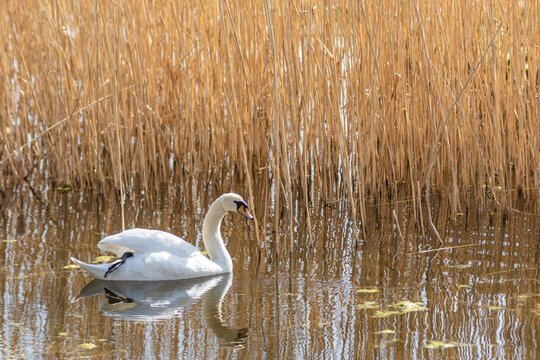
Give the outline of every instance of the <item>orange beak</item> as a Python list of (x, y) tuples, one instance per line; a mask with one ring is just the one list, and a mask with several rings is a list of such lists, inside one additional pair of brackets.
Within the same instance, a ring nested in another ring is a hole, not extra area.
[(250, 213), (247, 208), (248, 207), (242, 206), (240, 206), (237, 211), (244, 216), (251, 220), (255, 219), (254, 218)]

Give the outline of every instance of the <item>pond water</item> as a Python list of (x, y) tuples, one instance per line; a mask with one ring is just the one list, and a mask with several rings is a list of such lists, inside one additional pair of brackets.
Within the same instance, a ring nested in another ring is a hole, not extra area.
[[(25, 185), (0, 194), (0, 357), (4, 359), (57, 358), (142, 359), (201, 359), (206, 358), (267, 359), (390, 359), (394, 358), (531, 359), (538, 354), (540, 334), (540, 218), (524, 206), (505, 214), (501, 210), (471, 211), (449, 220), (445, 199), (432, 201), (434, 222), (445, 241), (441, 248), (434, 235), (414, 221), (417, 214), (408, 201), (366, 208), (366, 227), (359, 226), (356, 240), (346, 201), (336, 198), (310, 202), (310, 231), (307, 226), (303, 200), (294, 201), (292, 225), (285, 209), (275, 209), (266, 190), (256, 192), (254, 211), (258, 222), (249, 222), (233, 214), (225, 219), (221, 229), (235, 265), (234, 274), (200, 279), (151, 283), (97, 282), (81, 270), (70, 268), (69, 255), (89, 262), (101, 255), (96, 245), (102, 237), (122, 230), (121, 206), (114, 196), (54, 189), (44, 193), (30, 192)], [(169, 189), (152, 198), (128, 198), (125, 207), (125, 228), (142, 227), (169, 231), (202, 248), (200, 230), (208, 204), (221, 194), (212, 189), (189, 190)]]

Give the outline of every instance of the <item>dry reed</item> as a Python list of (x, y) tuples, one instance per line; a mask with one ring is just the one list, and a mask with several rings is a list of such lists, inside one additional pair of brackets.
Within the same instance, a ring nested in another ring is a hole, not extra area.
[[(540, 24), (537, 20), (540, 5), (538, 1), (422, 2), (313, 1), (309, 2), (250, 2), (225, 0), (207, 2), (137, 1), (4, 1), (0, 5), (0, 82), (0, 170), (6, 180), (11, 175), (55, 186), (63, 184), (90, 189), (100, 184), (130, 191), (144, 189), (147, 193), (160, 184), (192, 177), (214, 180), (235, 172), (243, 173), (246, 195), (254, 201), (253, 183), (269, 171), (275, 192), (274, 205), (279, 208), (284, 200), (292, 217), (292, 190), (300, 188), (307, 208), (315, 189), (321, 192), (315, 198), (336, 198), (335, 191), (343, 190), (354, 216), (365, 217), (365, 200), (411, 195), (416, 205), (429, 187), (448, 195), (455, 212), (460, 211), (470, 198), (485, 202), (487, 192), (505, 207), (518, 193), (539, 203), (540, 179)], [(290, 226), (291, 249), (294, 236)]]

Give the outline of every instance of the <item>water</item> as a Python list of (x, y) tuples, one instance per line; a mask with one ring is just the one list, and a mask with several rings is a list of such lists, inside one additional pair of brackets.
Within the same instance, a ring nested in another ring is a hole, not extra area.
[[(428, 229), (415, 225), (413, 208), (407, 201), (367, 208), (366, 238), (359, 229), (359, 241), (355, 240), (345, 201), (335, 198), (311, 203), (312, 238), (307, 230), (303, 201), (296, 201), (291, 229), (284, 209), (274, 210), (265, 189), (256, 192), (254, 211), (258, 219), (261, 249), (256, 240), (255, 223), (230, 214), (221, 227), (235, 266), (233, 275), (159, 283), (115, 283), (94, 281), (79, 269), (65, 268), (71, 255), (87, 262), (102, 254), (95, 247), (101, 237), (122, 230), (120, 205), (112, 195), (55, 190), (35, 194), (21, 187), (0, 195), (0, 357), (4, 359), (63, 358), (136, 359), (201, 358), (275, 359), (390, 358), (531, 359), (538, 355), (540, 310), (539, 265), (540, 261), (540, 220), (523, 206), (506, 214), (495, 208), (449, 219), (444, 200), (434, 202), (434, 222), (445, 239), (444, 250), (432, 251), (439, 245)], [(221, 193), (210, 188), (165, 191), (152, 199), (128, 198), (125, 211), (126, 227), (146, 227), (170, 231), (201, 247), (200, 229), (208, 203)], [(283, 217), (276, 227), (273, 214)], [(391, 212), (396, 210), (399, 228)]]

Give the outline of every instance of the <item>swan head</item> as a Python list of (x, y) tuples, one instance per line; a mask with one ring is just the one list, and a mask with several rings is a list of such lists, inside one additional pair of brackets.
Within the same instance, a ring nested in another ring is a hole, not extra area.
[(255, 219), (248, 210), (248, 206), (247, 204), (240, 195), (233, 193), (228, 193), (223, 195), (218, 199), (221, 203), (224, 210), (232, 212), (237, 212), (241, 214), (251, 220)]

